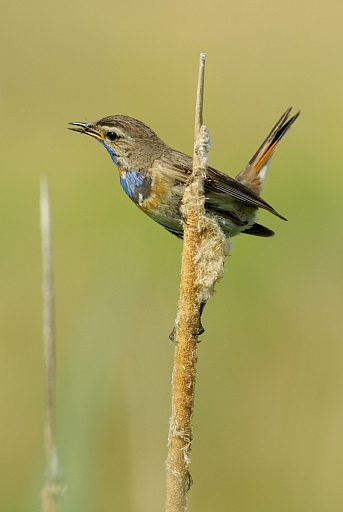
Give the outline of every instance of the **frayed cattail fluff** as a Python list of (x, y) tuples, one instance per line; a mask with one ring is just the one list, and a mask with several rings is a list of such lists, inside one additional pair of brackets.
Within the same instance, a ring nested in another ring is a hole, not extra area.
[(194, 285), (198, 288), (198, 302), (205, 301), (213, 295), (215, 283), (223, 276), (224, 270), (224, 261), (229, 252), (230, 246), (229, 238), (226, 238), (215, 217), (207, 215), (204, 208), (205, 202), (203, 187), (203, 181), (206, 175), (207, 163), (207, 154), (211, 147), (209, 132), (206, 126), (202, 125), (201, 129), (200, 140), (201, 142), (197, 148), (197, 158), (200, 165), (197, 165), (192, 175), (190, 183), (185, 192), (181, 209), (182, 214), (186, 222), (190, 215), (194, 214), (195, 208), (197, 212), (198, 224), (197, 228), (198, 236), (197, 252), (194, 256), (194, 263), (197, 273)]
[(220, 280), (224, 272), (224, 265), (225, 259), (229, 252), (230, 246), (229, 240), (225, 236), (214, 217), (204, 216), (201, 220), (201, 225), (199, 227), (203, 234), (200, 238), (200, 243), (198, 247), (197, 253), (193, 259), (197, 269), (197, 274), (195, 283), (198, 288), (198, 297), (200, 301), (206, 301), (215, 293), (214, 289), (216, 282)]

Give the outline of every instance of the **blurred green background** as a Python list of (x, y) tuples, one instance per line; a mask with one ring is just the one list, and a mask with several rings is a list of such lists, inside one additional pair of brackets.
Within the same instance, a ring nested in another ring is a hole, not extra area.
[(118, 174), (105, 150), (91, 139), (66, 131), (68, 121), (92, 121), (111, 114), (127, 114), (147, 122), (170, 146), (192, 153), (195, 97), (199, 52), (207, 52), (204, 118), (212, 137), (210, 163), (233, 176), (240, 171), (289, 104), (303, 113), (275, 154), (262, 196), (290, 220), (285, 223), (265, 212), (260, 213), (261, 222), (277, 232), (275, 238), (265, 239), (243, 236), (234, 239), (225, 277), (207, 307), (203, 319), (206, 330), (200, 345), (191, 472), (195, 483), (190, 494), (189, 511), (341, 511), (343, 506), (343, 385), (342, 301), (343, 297), (341, 207), (343, 183), (342, 155), (343, 69), (342, 1), (295, 1), (132, 1), (37, 1), (1, 4), (1, 65), (0, 94), (1, 168), (0, 180), (1, 286), (0, 400), (0, 493), (1, 511), (40, 510), (39, 494), (44, 478), (41, 325), (41, 282), (39, 224), (39, 176), (46, 173), (49, 180), (53, 225), (57, 350), (57, 439), (67, 489), (63, 511), (83, 512), (116, 510), (148, 512), (163, 511), (165, 491), (165, 466), (174, 344), (167, 340), (176, 314), (182, 244), (136, 209), (120, 188)]

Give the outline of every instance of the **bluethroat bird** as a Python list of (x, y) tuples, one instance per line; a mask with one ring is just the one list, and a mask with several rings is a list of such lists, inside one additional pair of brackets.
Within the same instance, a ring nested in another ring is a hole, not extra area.
[[(168, 146), (147, 126), (139, 120), (123, 115), (113, 115), (92, 123), (73, 122), (71, 130), (94, 137), (105, 147), (119, 171), (120, 182), (125, 192), (142, 211), (169, 231), (179, 237), (183, 237), (183, 221), (180, 211), (180, 207), (186, 183), (191, 172), (193, 163), (191, 157)], [(287, 220), (281, 215), (260, 196), (263, 184), (271, 158), (277, 146), (298, 117), (300, 112), (289, 118), (291, 107), (281, 117), (244, 169), (234, 179), (223, 173), (209, 166), (204, 184), (205, 198), (205, 208), (208, 213), (215, 216), (227, 238), (243, 233), (263, 237), (274, 236), (274, 231), (255, 222), (258, 208), (265, 209), (283, 220)]]
[[(191, 157), (168, 146), (147, 126), (139, 120), (123, 115), (108, 116), (93, 123), (73, 122), (71, 130), (94, 137), (105, 147), (119, 171), (120, 182), (125, 192), (142, 211), (169, 231), (181, 239), (183, 235), (183, 221), (180, 209), (183, 195), (188, 178), (192, 170), (193, 162)], [(290, 107), (281, 117), (244, 169), (234, 179), (223, 173), (209, 166), (204, 184), (205, 200), (205, 209), (208, 214), (214, 215), (227, 238), (243, 233), (264, 237), (274, 236), (273, 231), (255, 222), (258, 208), (264, 209), (284, 220), (287, 220), (265, 201), (260, 195), (271, 158), (277, 146), (298, 117), (300, 112), (289, 119)], [(207, 300), (202, 300), (199, 313), (200, 318), (198, 335), (205, 332), (200, 320)], [(169, 337), (174, 341), (175, 327)]]

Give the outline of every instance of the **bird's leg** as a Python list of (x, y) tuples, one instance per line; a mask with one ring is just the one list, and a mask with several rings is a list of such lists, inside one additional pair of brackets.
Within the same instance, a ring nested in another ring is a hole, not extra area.
[(201, 320), (203, 312), (204, 309), (207, 302), (207, 299), (203, 299), (200, 304), (199, 311), (199, 327), (197, 335), (200, 335), (204, 333), (205, 331), (205, 330), (202, 324)]
[(169, 338), (172, 342), (177, 343), (177, 340), (175, 338), (176, 330), (176, 326), (174, 326), (170, 334), (169, 333)]
[[(207, 300), (203, 299), (200, 304), (199, 309), (199, 322), (198, 331), (192, 334), (195, 336), (198, 336), (204, 333), (206, 331), (205, 330), (202, 324), (201, 319), (203, 312), (205, 306), (207, 302)], [(172, 331), (169, 336), (169, 339), (174, 342), (178, 342), (177, 341), (175, 338), (176, 331), (177, 329), (175, 325)]]

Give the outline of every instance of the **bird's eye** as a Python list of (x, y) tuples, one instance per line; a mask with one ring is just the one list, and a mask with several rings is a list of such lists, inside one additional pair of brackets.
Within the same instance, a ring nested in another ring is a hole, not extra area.
[(107, 135), (108, 139), (112, 141), (115, 141), (118, 137), (118, 135), (114, 132), (110, 131), (112, 132), (108, 132)]

